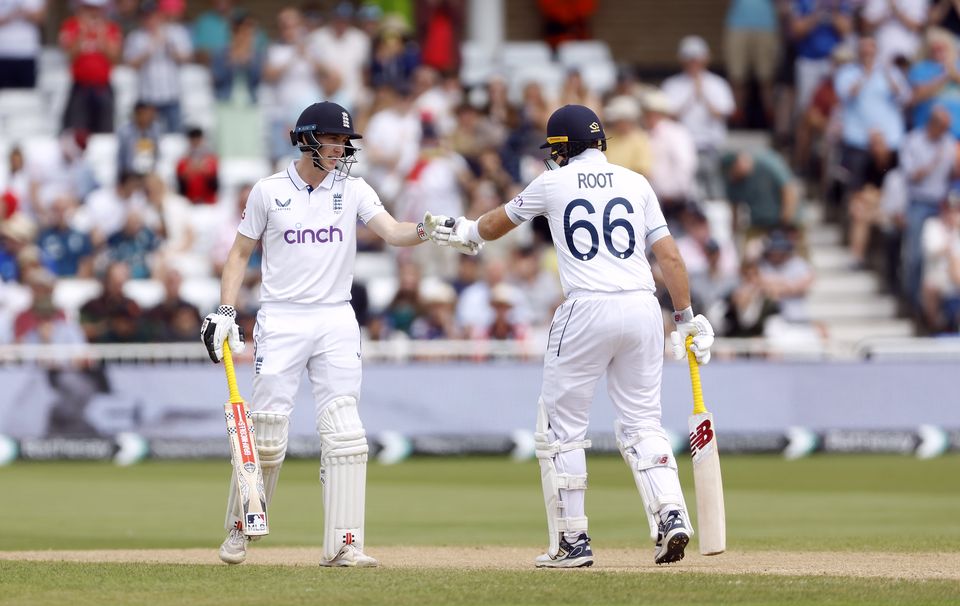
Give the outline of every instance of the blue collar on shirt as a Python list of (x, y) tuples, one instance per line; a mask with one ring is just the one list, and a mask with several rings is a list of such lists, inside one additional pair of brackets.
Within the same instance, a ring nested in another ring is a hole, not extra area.
[[(302, 190), (308, 187), (308, 185), (299, 174), (296, 169), (296, 161), (292, 160), (288, 166), (286, 173), (298, 190)], [(334, 181), (334, 173), (328, 173), (324, 180), (320, 183), (319, 188), (328, 189), (332, 189)], [(311, 191), (316, 188), (311, 188)]]

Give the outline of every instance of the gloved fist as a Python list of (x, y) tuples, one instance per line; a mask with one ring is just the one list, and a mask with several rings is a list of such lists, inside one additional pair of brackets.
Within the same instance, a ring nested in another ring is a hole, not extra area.
[(425, 236), (439, 246), (447, 246), (453, 231), (453, 227), (455, 223), (452, 218), (442, 215), (432, 215), (428, 210), (424, 216), (422, 224)]
[(449, 240), (449, 246), (462, 253), (473, 256), (479, 254), (485, 242), (480, 238), (478, 230), (477, 222), (460, 216), (456, 221), (453, 227), (453, 232)]
[(674, 318), (677, 330), (671, 333), (671, 339), (675, 360), (683, 360), (686, 356), (686, 336), (693, 336), (693, 341), (690, 346), (690, 351), (693, 352), (699, 364), (708, 364), (711, 358), (710, 350), (714, 341), (714, 331), (706, 317), (701, 314), (693, 316), (692, 309), (688, 307), (687, 309), (674, 313)]
[(201, 329), (201, 339), (212, 361), (218, 364), (223, 358), (223, 342), (229, 339), (230, 350), (235, 354), (241, 354), (245, 350), (245, 346), (243, 330), (235, 323), (236, 311), (234, 307), (229, 305), (220, 305), (215, 313), (208, 314), (204, 319)]

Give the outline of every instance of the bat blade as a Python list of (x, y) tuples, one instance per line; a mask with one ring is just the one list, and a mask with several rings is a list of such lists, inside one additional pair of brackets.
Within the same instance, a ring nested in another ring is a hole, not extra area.
[(699, 547), (701, 555), (716, 555), (724, 552), (726, 547), (725, 514), (722, 480), (713, 416), (709, 411), (689, 416), (688, 423), (696, 497), (698, 519)]
[(261, 468), (257, 451), (251, 416), (244, 401), (238, 402), (228, 402), (224, 405), (227, 430), (230, 439), (232, 459), (236, 475), (240, 499), (244, 534), (251, 536), (269, 535), (265, 495)]

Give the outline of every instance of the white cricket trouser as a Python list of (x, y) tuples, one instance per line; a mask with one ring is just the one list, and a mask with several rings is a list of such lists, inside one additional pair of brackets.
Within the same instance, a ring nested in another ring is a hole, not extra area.
[(255, 375), (253, 381), (253, 410), (289, 414), (293, 411), (297, 391), (305, 368), (311, 384), (317, 420), (329, 402), (338, 397), (349, 396), (359, 400), (362, 374), (360, 332), (353, 309), (347, 301), (339, 304), (309, 305), (286, 303), (264, 303), (258, 314), (254, 334)]
[[(590, 409), (598, 380), (606, 373), (609, 394), (624, 430), (633, 433), (644, 427), (660, 427), (661, 419), (660, 401), (664, 344), (663, 320), (658, 302), (651, 292), (632, 291), (614, 294), (574, 292), (555, 312), (545, 356), (541, 396), (549, 420), (551, 439), (565, 443), (584, 440), (588, 429)], [(581, 449), (558, 454), (556, 464), (559, 473), (586, 474), (585, 452)], [(584, 490), (562, 490), (561, 494), (569, 516), (583, 515)]]

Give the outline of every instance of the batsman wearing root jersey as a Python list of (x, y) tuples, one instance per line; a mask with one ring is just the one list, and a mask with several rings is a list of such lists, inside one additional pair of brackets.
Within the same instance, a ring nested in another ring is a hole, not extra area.
[[(222, 273), (220, 307), (204, 321), (200, 334), (213, 362), (222, 361), (224, 340), (236, 354), (244, 351), (243, 335), (235, 323), (235, 305), (247, 263), (258, 242), (263, 246), (260, 303), (254, 334), (253, 420), (267, 503), (274, 493), (287, 446), (289, 419), (304, 368), (312, 385), (317, 427), (322, 446), (320, 479), (323, 486), (324, 532), (322, 566), (377, 566), (377, 560), (363, 553), (366, 463), (368, 447), (358, 408), (361, 379), (360, 329), (349, 301), (356, 251), (356, 227), (358, 219), (392, 246), (413, 246), (428, 240), (446, 246), (452, 230), (445, 217), (425, 216), (423, 224), (399, 223), (385, 210), (375, 192), (363, 179), (348, 176), (358, 150), (352, 142), (362, 136), (354, 131), (352, 117), (342, 106), (324, 101), (305, 108), (289, 136), (302, 155), (282, 171), (258, 181), (250, 193), (235, 240)], [(234, 473), (225, 515), (228, 534), (220, 549), (220, 558), (231, 565), (245, 561), (247, 546)]]
[(547, 516), (549, 543), (548, 551), (536, 559), (536, 567), (570, 568), (593, 565), (584, 498), (587, 485), (585, 450), (590, 408), (597, 380), (606, 373), (609, 394), (617, 415), (616, 434), (621, 452), (632, 472), (647, 513), (656, 564), (680, 561), (692, 533), (670, 442), (662, 427), (660, 399), (664, 345), (664, 327), (645, 246), (650, 246), (658, 261), (675, 308), (676, 331), (671, 335), (674, 355), (681, 360), (685, 355), (685, 336), (693, 336), (692, 350), (701, 364), (709, 361), (714, 331), (704, 316), (692, 313), (686, 270), (652, 188), (643, 176), (607, 161), (604, 130), (596, 114), (585, 106), (567, 105), (554, 112), (548, 122), (545, 148), (550, 148), (550, 167), (514, 199), (474, 220), (458, 218), (450, 244), (463, 252), (472, 253), (486, 241), (499, 238), (518, 225), (542, 214), (547, 217), (557, 253), (565, 302), (557, 308), (549, 334), (535, 436)]

